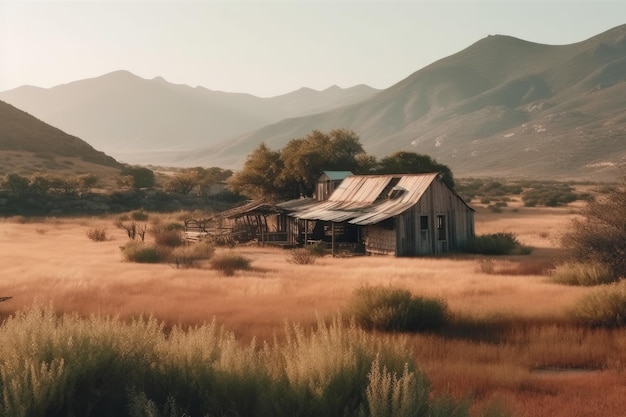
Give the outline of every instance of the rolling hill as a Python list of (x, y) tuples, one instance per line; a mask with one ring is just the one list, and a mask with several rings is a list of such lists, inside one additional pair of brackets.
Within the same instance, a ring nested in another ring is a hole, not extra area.
[(626, 163), (626, 24), (581, 42), (568, 45), (542, 45), (500, 35), (486, 37), (458, 53), (433, 63), (367, 100), (325, 113), (285, 120), (203, 150), (178, 156), (178, 163), (187, 164), (209, 163), (236, 166), (241, 164), (247, 154), (262, 142), (275, 149), (282, 147), (290, 138), (302, 137), (314, 129), (326, 131), (338, 127), (350, 128), (358, 133), (367, 152), (381, 157), (397, 150), (408, 150), (429, 155), (450, 166), (457, 176), (503, 175), (601, 179), (616, 178), (620, 171), (614, 167)]
[(95, 147), (128, 162), (167, 162), (171, 153), (178, 151), (204, 147), (287, 118), (325, 111), (363, 100), (379, 91), (363, 85), (345, 89), (334, 86), (322, 91), (304, 88), (284, 95), (268, 98), (261, 98), (247, 94), (212, 91), (205, 88), (172, 84), (159, 77), (149, 80), (141, 78), (127, 71), (117, 71), (99, 77), (78, 81), (48, 89), (26, 86), (0, 93), (0, 99), (32, 114), (44, 121), (82, 138)]
[(93, 173), (101, 177), (118, 175), (121, 164), (111, 157), (95, 149), (84, 141), (47, 124), (5, 102), (0, 101), (0, 175), (11, 173), (18, 173), (22, 175), (27, 175), (40, 171), (74, 174)]

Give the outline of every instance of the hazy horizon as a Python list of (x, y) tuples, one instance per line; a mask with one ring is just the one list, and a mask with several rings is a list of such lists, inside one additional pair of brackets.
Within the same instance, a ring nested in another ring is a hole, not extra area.
[(612, 1), (398, 1), (214, 1), (202, 2), (158, 1), (8, 1), (0, 3), (0, 92), (28, 84), (46, 88), (119, 70), (127, 70), (143, 78), (161, 77), (173, 83), (204, 87), (212, 90), (247, 93), (263, 97), (280, 95), (305, 87), (321, 91), (335, 84), (345, 89), (362, 83), (381, 90), (387, 88), (433, 62), (457, 52), (488, 35), (503, 34), (538, 43), (555, 44), (576, 43), (626, 22), (626, 2)]

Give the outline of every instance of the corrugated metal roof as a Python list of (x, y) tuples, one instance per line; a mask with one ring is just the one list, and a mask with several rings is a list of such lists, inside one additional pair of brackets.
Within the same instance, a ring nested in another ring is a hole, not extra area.
[(289, 212), (290, 216), (302, 219), (317, 220), (338, 222), (347, 221), (352, 224), (363, 225), (374, 224), (382, 221), (404, 212), (418, 202), (438, 174), (381, 175), (369, 176), (352, 176), (346, 177), (333, 193), (327, 201), (318, 202), (302, 199), (279, 204), (279, 206)]

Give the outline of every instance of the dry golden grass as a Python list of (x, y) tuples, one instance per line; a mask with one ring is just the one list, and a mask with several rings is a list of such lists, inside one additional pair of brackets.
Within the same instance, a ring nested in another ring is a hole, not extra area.
[[(268, 247), (241, 246), (233, 250), (252, 260), (250, 271), (238, 271), (230, 278), (210, 269), (177, 269), (167, 264), (140, 264), (123, 262), (119, 247), (129, 241), (124, 231), (114, 227), (115, 218), (10, 220), (0, 221), (0, 296), (13, 296), (11, 300), (0, 304), (0, 316), (30, 307), (33, 303), (50, 304), (59, 312), (93, 313), (126, 317), (150, 314), (167, 323), (199, 323), (216, 319), (244, 341), (269, 339), (281, 333), (286, 321), (312, 325), (318, 316), (327, 317), (340, 313), (355, 289), (363, 285), (392, 285), (407, 288), (417, 295), (439, 297), (447, 302), (457, 322), (449, 332), (441, 335), (416, 335), (409, 338), (418, 362), (430, 377), (436, 393), (447, 393), (460, 398), (471, 393), (479, 404), (498, 398), (510, 405), (516, 416), (621, 416), (626, 408), (626, 330), (579, 330), (568, 321), (569, 309), (590, 289), (552, 284), (543, 275), (491, 274), (479, 272), (479, 257), (461, 255), (442, 258), (400, 258), (386, 257), (320, 258), (312, 265), (289, 264), (285, 250)], [(575, 213), (571, 208), (522, 208), (496, 213), (478, 208), (476, 233), (514, 232), (521, 242), (534, 248), (532, 255), (503, 258), (498, 262), (549, 262), (562, 257), (555, 241)], [(92, 228), (105, 228), (111, 240), (92, 242), (85, 233)], [(550, 367), (593, 368), (593, 372), (535, 372)], [(216, 253), (231, 250), (219, 248)]]

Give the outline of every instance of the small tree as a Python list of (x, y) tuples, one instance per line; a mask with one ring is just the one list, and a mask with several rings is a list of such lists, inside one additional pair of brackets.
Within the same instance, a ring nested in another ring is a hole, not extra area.
[(12, 173), (5, 176), (1, 183), (2, 187), (8, 189), (13, 193), (19, 195), (23, 195), (29, 191), (29, 182), (28, 178), (22, 176), (16, 173)]
[(561, 239), (562, 246), (569, 251), (570, 256), (578, 261), (595, 262), (606, 265), (618, 277), (626, 277), (626, 177), (623, 183), (618, 187), (610, 191), (603, 197), (589, 202), (582, 211), (582, 217), (572, 220), (571, 226)]
[(200, 182), (198, 176), (195, 172), (188, 170), (184, 170), (178, 173), (177, 173), (170, 178), (166, 185), (166, 190), (186, 195), (190, 193), (193, 188)]
[(156, 181), (154, 172), (148, 168), (143, 167), (139, 166), (125, 166), (120, 173), (122, 177), (130, 176), (133, 180), (132, 185), (135, 189), (145, 188), (149, 188), (154, 186)]

